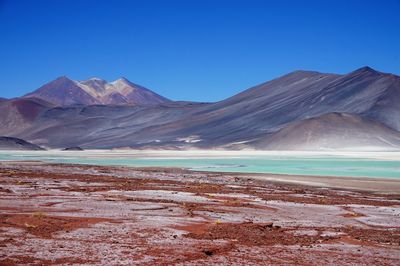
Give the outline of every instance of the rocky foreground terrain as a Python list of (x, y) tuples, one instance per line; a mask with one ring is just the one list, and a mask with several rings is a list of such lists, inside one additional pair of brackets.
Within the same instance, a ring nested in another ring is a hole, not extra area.
[(52, 165), (35, 162), (17, 163), (3, 161), (0, 165), (0, 265), (28, 264), (37, 265), (66, 264), (95, 265), (262, 265), (338, 265), (400, 265), (400, 193), (386, 193), (353, 191), (340, 189), (318, 188), (265, 181), (238, 174), (191, 172), (179, 169), (152, 169), (67, 165)]

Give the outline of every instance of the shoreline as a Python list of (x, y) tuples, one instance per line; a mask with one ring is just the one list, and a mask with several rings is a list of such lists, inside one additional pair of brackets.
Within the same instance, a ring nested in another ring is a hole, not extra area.
[[(307, 182), (303, 177), (325, 177), (337, 180), (343, 177), (363, 180), (382, 179), (400, 179), (400, 152), (326, 152), (316, 151), (312, 152), (280, 151), (227, 151), (205, 150), (174, 151), (134, 150), (127, 151), (123, 150), (88, 150), (76, 152), (51, 150), (53, 151), (0, 151), (0, 160), (18, 161), (31, 160), (38, 160), (49, 163), (75, 163), (117, 166), (142, 167), (173, 167), (186, 168), (195, 171), (206, 171), (252, 175), (259, 174), (282, 177), (286, 180), (288, 176), (296, 176), (299, 182)], [(309, 181), (316, 186), (317, 180)], [(336, 187), (340, 184), (335, 182)]]
[(319, 188), (325, 188), (351, 190), (395, 194), (400, 194), (400, 179), (392, 178), (353, 177), (341, 176), (300, 175), (290, 174), (257, 173), (235, 172), (207, 171), (190, 170), (190, 168), (176, 167), (141, 167), (129, 166), (111, 165), (103, 166), (105, 165), (66, 163), (51, 163), (39, 160), (25, 161), (18, 161), (0, 161), (0, 166), (4, 164), (13, 165), (27, 165), (31, 164), (54, 165), (77, 166), (100, 167), (120, 168), (151, 172), (155, 170), (158, 171), (174, 172), (179, 171), (183, 173), (188, 172), (200, 174), (215, 174), (233, 176), (249, 179), (258, 180), (275, 183), (286, 184), (302, 185)]

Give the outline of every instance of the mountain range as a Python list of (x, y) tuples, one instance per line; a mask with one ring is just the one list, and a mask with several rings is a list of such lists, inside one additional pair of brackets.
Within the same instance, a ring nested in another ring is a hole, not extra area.
[(155, 105), (163, 103), (171, 101), (139, 85), (132, 83), (125, 78), (121, 78), (109, 83), (107, 81), (97, 78), (93, 78), (83, 81), (70, 80), (66, 75), (46, 84), (35, 91), (24, 96), (24, 98), (36, 98), (41, 99), (59, 106), (82, 105), (93, 105), (97, 104), (110, 105), (120, 105), (124, 104), (135, 105)]
[(77, 146), (85, 148), (138, 148), (177, 149), (196, 148), (284, 150), (400, 150), (400, 76), (377, 71), (369, 67), (364, 67), (344, 75), (321, 73), (313, 71), (296, 71), (246, 90), (225, 100), (213, 103), (180, 102), (172, 101), (126, 79), (122, 78), (110, 83), (98, 78), (94, 78), (84, 81), (75, 81), (65, 77), (61, 77), (20, 98), (0, 100), (0, 135), (21, 138), (49, 148), (61, 148)]

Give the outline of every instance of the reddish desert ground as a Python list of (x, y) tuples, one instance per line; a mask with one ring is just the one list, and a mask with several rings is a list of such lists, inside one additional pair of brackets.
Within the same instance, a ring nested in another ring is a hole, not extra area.
[(194, 172), (181, 169), (111, 167), (51, 164), (36, 162), (1, 162), (0, 167), (0, 265), (49, 265), (56, 264), (73, 265), (306, 265), (400, 265), (400, 193), (397, 189), (399, 181), (386, 183), (371, 179), (366, 186), (360, 185), (359, 190), (342, 189), (337, 183), (333, 188), (274, 182), (257, 176), (224, 173)]

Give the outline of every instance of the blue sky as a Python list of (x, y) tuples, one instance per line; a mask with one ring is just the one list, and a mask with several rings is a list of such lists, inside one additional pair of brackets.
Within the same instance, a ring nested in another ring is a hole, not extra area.
[(400, 74), (400, 0), (294, 1), (258, 1), (254, 0), (240, 1), (177, 0), (154, 1), (150, 0), (134, 1), (69, 0), (43, 1), (0, 0), (0, 97), (13, 97), (22, 95), (59, 76), (65, 75), (73, 79), (81, 80), (93, 77), (100, 77), (111, 81), (123, 76), (134, 82), (145, 86), (165, 96), (175, 100), (218, 101), (250, 87), (294, 70), (300, 69), (339, 73), (346, 73), (362, 66), (368, 65), (380, 71)]

